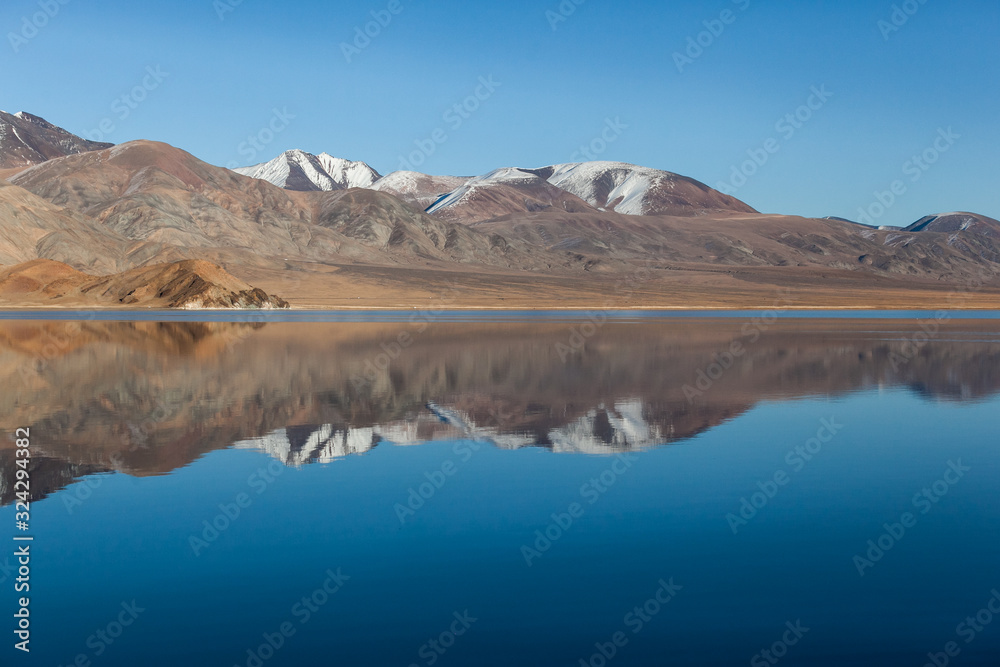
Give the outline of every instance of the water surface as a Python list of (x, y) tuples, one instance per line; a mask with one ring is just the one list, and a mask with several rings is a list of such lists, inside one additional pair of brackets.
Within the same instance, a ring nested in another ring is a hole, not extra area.
[[(744, 313), (723, 318), (646, 316), (604, 318), (564, 314), (525, 319), (375, 317), (373, 321), (254, 321), (16, 320), (0, 323), (0, 402), (4, 433), (28, 425), (32, 434), (32, 664), (71, 664), (81, 655), (95, 665), (708, 665), (769, 664), (763, 650), (791, 665), (921, 665), (955, 641), (955, 665), (996, 665), (1000, 656), (1000, 625), (982, 615), (1000, 585), (1000, 458), (996, 451), (1000, 378), (1000, 325), (994, 318), (845, 318), (840, 316), (772, 319), (770, 314)], [(1, 533), (13, 535), (13, 442), (0, 445)], [(0, 568), (5, 609), (15, 606), (10, 570)], [(27, 662), (7, 642), (3, 664)]]

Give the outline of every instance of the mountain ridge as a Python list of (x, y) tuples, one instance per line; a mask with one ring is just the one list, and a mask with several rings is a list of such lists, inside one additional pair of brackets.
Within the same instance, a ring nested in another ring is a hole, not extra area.
[[(281, 171), (284, 187), (211, 164), (167, 143), (141, 140), (114, 146), (61, 155), (18, 169), (0, 183), (0, 263), (10, 265), (38, 259), (58, 260), (84, 272), (105, 274), (194, 259), (214, 262), (241, 280), (314, 307), (382, 305), (414, 307), (414, 299), (440, 299), (440, 288), (463, 295), (454, 305), (531, 306), (546, 303), (582, 306), (615, 298), (634, 307), (671, 307), (682, 303), (731, 304), (726, 292), (748, 295), (743, 303), (757, 303), (768, 291), (791, 287), (819, 303), (886, 303), (886, 295), (908, 289), (933, 306), (962, 285), (976, 285), (983, 303), (1000, 284), (1000, 222), (982, 215), (958, 212), (929, 216), (903, 229), (878, 229), (843, 220), (764, 214), (701, 183), (677, 174), (619, 162), (565, 163), (536, 169), (502, 168), (473, 179), (398, 172), (383, 177), (362, 163), (292, 151), (281, 154), (327, 175), (326, 190), (312, 181), (298, 189)], [(616, 285), (637, 273), (645, 275), (642, 290), (621, 291)]]

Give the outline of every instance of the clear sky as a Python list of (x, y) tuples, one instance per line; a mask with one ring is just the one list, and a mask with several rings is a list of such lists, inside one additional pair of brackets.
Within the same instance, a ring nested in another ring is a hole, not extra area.
[[(25, 110), (91, 139), (104, 121), (105, 140), (157, 139), (175, 145), (217, 165), (263, 162), (292, 147), (365, 161), (383, 173), (394, 171), (405, 157), (427, 173), (473, 175), (503, 166), (534, 167), (582, 159), (581, 145), (595, 157), (641, 164), (691, 176), (712, 185), (729, 182), (735, 195), (764, 212), (857, 218), (898, 181), (892, 203), (873, 222), (905, 225), (928, 213), (967, 209), (1000, 218), (1000, 4), (994, 0), (895, 0), (883, 0), (609, 2), (598, 0), (526, 0), (481, 3), (452, 0), (275, 1), (257, 0), (176, 0), (164, 3), (96, 0), (6, 0), (0, 9), (0, 109)], [(388, 25), (369, 24), (370, 43), (355, 38), (374, 16)], [(777, 122), (796, 111), (804, 121)]]

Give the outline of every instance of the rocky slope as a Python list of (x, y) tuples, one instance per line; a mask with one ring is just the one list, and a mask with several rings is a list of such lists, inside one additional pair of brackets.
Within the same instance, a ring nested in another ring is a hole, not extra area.
[(0, 170), (6, 170), (25, 167), (58, 157), (89, 151), (107, 148), (113, 144), (88, 141), (52, 124), (41, 118), (22, 111), (15, 114), (0, 111)]
[(90, 276), (64, 264), (50, 260), (39, 259), (0, 270), (0, 298), (11, 304), (28, 305), (117, 306), (193, 309), (253, 308), (288, 308), (287, 302), (239, 280), (214, 264), (201, 260), (192, 260), (148, 266), (108, 276)]
[(369, 187), (371, 189), (389, 194), (421, 210), (425, 210), (443, 197), (456, 190), (469, 181), (469, 177), (435, 176), (409, 171), (396, 171), (383, 177)]

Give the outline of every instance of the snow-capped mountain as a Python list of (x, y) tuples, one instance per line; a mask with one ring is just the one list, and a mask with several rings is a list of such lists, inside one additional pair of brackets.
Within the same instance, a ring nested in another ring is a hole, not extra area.
[(44, 162), (51, 159), (84, 152), (109, 148), (114, 144), (88, 141), (52, 124), (41, 118), (22, 111), (15, 114), (0, 111), (0, 169), (26, 167)]
[(501, 168), (482, 176), (468, 180), (463, 185), (439, 199), (427, 209), (427, 213), (447, 220), (468, 223), (488, 220), (516, 213), (534, 212), (554, 209), (569, 212), (582, 213), (595, 212), (595, 209), (575, 195), (549, 183), (531, 171), (517, 168)]
[(953, 233), (962, 232), (969, 232), (1000, 239), (1000, 221), (981, 215), (965, 212), (951, 212), (927, 216), (904, 228), (903, 231), (912, 232), (924, 231)]
[(315, 155), (298, 149), (287, 151), (271, 161), (252, 166), (236, 168), (232, 171), (254, 178), (261, 179), (288, 190), (303, 191), (328, 191), (352, 188), (369, 188), (381, 178), (380, 174), (364, 162), (353, 161), (334, 157), (326, 153)]
[(461, 187), (471, 179), (467, 177), (441, 176), (435, 176), (409, 171), (396, 171), (385, 176), (372, 185), (371, 189), (393, 195), (403, 201), (421, 209), (425, 210), (444, 196)]
[(744, 203), (692, 179), (669, 172), (620, 162), (595, 161), (554, 165), (531, 171), (551, 184), (582, 199), (594, 207), (627, 215), (686, 214), (723, 210), (750, 213), (756, 212)]
[(754, 213), (753, 209), (742, 202), (692, 179), (669, 172), (618, 162), (587, 162), (555, 165), (537, 169), (501, 168), (479, 177), (470, 179), (426, 208), (428, 213), (449, 220), (463, 222), (480, 222), (518, 213), (558, 210), (574, 213), (609, 211), (625, 215), (702, 215), (721, 212)]

